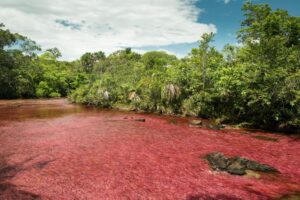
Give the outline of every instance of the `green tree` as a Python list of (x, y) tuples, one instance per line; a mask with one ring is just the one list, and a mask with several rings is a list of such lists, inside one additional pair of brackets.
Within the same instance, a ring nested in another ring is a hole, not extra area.
[(56, 48), (47, 49), (46, 52), (50, 53), (51, 56), (55, 59), (57, 59), (61, 57), (62, 55), (58, 48), (54, 47)]
[(93, 71), (94, 65), (102, 60), (106, 59), (105, 58), (105, 54), (101, 51), (100, 52), (90, 53), (89, 52), (84, 54), (83, 56), (82, 54), (81, 60), (80, 58), (81, 62), (81, 63), (87, 73), (91, 73)]
[(34, 42), (29, 39), (25, 37), (15, 33), (11, 33), (3, 24), (0, 24), (0, 81), (0, 98), (16, 98), (26, 96), (31, 96), (35, 93), (32, 92), (33, 84), (33, 80), (32, 78), (33, 74), (29, 74), (33, 71), (30, 70), (31, 64), (31, 60), (35, 57), (35, 53), (40, 49)]
[(203, 90), (205, 90), (206, 83), (206, 79), (207, 61), (208, 51), (209, 47), (209, 43), (212, 42), (214, 35), (215, 34), (211, 33), (209, 34), (203, 34), (201, 38), (202, 39), (200, 43), (199, 52), (201, 54), (202, 66), (202, 76), (203, 86)]

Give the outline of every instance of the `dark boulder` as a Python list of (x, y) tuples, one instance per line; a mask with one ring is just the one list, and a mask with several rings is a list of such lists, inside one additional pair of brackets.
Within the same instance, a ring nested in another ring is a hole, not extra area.
[(225, 170), (227, 168), (228, 164), (228, 159), (223, 155), (225, 154), (219, 153), (213, 153), (211, 154), (210, 154), (205, 157), (209, 162), (211, 166), (214, 170)]
[(235, 162), (232, 162), (227, 166), (226, 171), (231, 174), (236, 175), (244, 175), (246, 174), (246, 170), (245, 166), (241, 163), (237, 161), (233, 161)]
[(255, 161), (251, 160), (241, 157), (227, 157), (223, 155), (225, 154), (219, 153), (212, 153), (205, 156), (205, 158), (209, 163), (212, 169), (214, 170), (225, 171), (231, 174), (236, 175), (245, 175), (247, 172), (247, 170), (251, 170), (253, 171), (270, 173), (271, 172), (277, 172), (279, 171), (270, 166), (265, 164), (261, 164)]
[(247, 169), (255, 171), (268, 172), (279, 172), (276, 169), (268, 165), (258, 163), (258, 162), (250, 160), (248, 160), (247, 165)]

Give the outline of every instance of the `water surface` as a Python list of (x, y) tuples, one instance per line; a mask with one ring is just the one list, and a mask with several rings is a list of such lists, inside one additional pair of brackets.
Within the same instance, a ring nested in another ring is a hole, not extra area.
[[(20, 190), (37, 195), (42, 199), (64, 199), (68, 200), (79, 199), (223, 199), (277, 199), (282, 196), (292, 194), (300, 191), (300, 142), (297, 138), (256, 131), (249, 133), (244, 130), (237, 129), (213, 130), (201, 128), (189, 127), (188, 119), (182, 118), (140, 114), (92, 109), (70, 104), (64, 99), (54, 100), (32, 100), (0, 101), (0, 154), (10, 166), (17, 166), (18, 172), (5, 181), (16, 186)], [(210, 152), (221, 152), (229, 156), (243, 156), (273, 166), (281, 172), (277, 175), (261, 175), (260, 178), (250, 177), (233, 176), (226, 173), (212, 171), (203, 157)], [(260, 140), (264, 137), (271, 137), (277, 140)], [(140, 118), (145, 118), (146, 122), (134, 121)]]

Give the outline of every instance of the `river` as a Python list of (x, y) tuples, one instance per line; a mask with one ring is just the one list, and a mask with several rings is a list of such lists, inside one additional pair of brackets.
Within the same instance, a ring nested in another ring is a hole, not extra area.
[[(0, 163), (0, 172), (0, 199), (43, 199), (64, 200), (87, 199), (91, 200), (106, 199), (174, 199), (190, 200), (195, 199), (226, 199), (230, 200), (245, 199), (278, 199), (284, 195), (292, 194), (300, 190), (300, 141), (297, 137), (263, 132), (229, 128), (221, 130), (212, 130), (205, 128), (190, 127), (187, 118), (172, 117), (116, 111), (101, 110), (69, 104), (64, 98), (53, 100), (0, 100)], [(203, 157), (212, 152), (221, 152), (229, 156), (234, 156), (238, 155), (270, 165), (279, 170), (280, 174), (261, 174), (257, 176), (236, 176), (221, 172), (213, 171)], [(273, 138), (273, 140), (264, 140), (260, 138)], [(146, 119), (143, 122), (136, 119)]]

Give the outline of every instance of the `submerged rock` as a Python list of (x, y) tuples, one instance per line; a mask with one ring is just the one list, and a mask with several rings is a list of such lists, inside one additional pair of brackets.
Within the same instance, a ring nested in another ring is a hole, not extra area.
[(142, 118), (138, 118), (140, 119), (135, 119), (134, 121), (142, 122), (146, 122), (146, 119)]
[(207, 159), (210, 165), (213, 170), (225, 171), (228, 173), (235, 175), (246, 175), (248, 170), (259, 172), (264, 172), (268, 173), (273, 172), (277, 172), (279, 171), (270, 166), (265, 164), (261, 164), (255, 161), (251, 160), (241, 157), (227, 157), (223, 155), (225, 154), (219, 153), (211, 153), (204, 157)]

